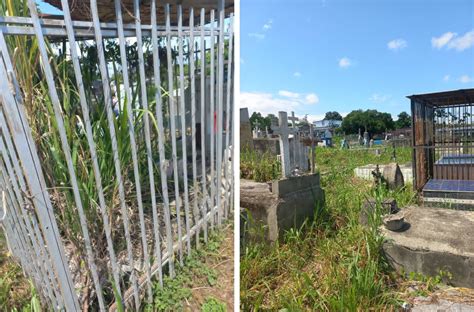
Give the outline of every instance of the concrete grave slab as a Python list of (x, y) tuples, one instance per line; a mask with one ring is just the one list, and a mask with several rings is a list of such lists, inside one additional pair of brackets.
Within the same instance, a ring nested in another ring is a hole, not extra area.
[(265, 231), (265, 238), (271, 241), (278, 240), (287, 229), (300, 227), (307, 218), (313, 219), (316, 205), (324, 205), (324, 192), (320, 186), (320, 178), (319, 173), (312, 174), (278, 180), (268, 183), (263, 183), (241, 179), (240, 186), (240, 207), (247, 209), (256, 226), (263, 226)]
[(383, 248), (392, 266), (399, 271), (403, 269), (405, 273), (416, 272), (431, 276), (437, 276), (440, 270), (447, 271), (452, 274), (451, 282), (454, 286), (474, 288), (474, 212), (414, 206), (410, 206), (401, 210), (405, 215), (405, 219), (409, 226), (407, 230), (402, 232), (393, 232), (381, 227), (382, 232), (386, 238)]

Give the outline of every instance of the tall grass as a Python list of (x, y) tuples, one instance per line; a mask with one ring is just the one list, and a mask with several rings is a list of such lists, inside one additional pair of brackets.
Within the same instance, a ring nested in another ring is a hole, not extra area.
[[(37, 149), (59, 229), (71, 258), (75, 258), (77, 263), (84, 263), (85, 248), (76, 205), (71, 187), (65, 156), (63, 151), (46, 80), (40, 65), (37, 41), (33, 36), (8, 36), (6, 40), (15, 69), (28, 119)], [(98, 201), (98, 191), (96, 187), (89, 144), (87, 140), (77, 85), (71, 60), (67, 57), (64, 42), (54, 43), (47, 42), (49, 62), (54, 74), (55, 83), (61, 106), (63, 120), (78, 183), (81, 197), (95, 253), (99, 261), (108, 262), (107, 246)], [(136, 43), (127, 45), (127, 58), (131, 60), (129, 67), (132, 95), (131, 99), (125, 99), (119, 88), (123, 80), (117, 41), (112, 39), (105, 39), (105, 52), (115, 97), (122, 100), (114, 107), (115, 113), (114, 124), (118, 146), (118, 150), (132, 229), (138, 229), (138, 213), (128, 121), (129, 115), (133, 115), (135, 134), (138, 149), (138, 164), (142, 189), (143, 203), (147, 221), (151, 220), (151, 206), (149, 174), (144, 138), (144, 124), (143, 115), (148, 114), (154, 119), (155, 112), (154, 87), (147, 81), (149, 112), (141, 109), (139, 103), (140, 86), (136, 61), (137, 57)], [(115, 250), (118, 255), (126, 248), (119, 202), (118, 185), (115, 172), (112, 148), (112, 141), (108, 126), (104, 99), (98, 66), (97, 48), (95, 43), (90, 40), (79, 43), (81, 67), (93, 134), (107, 208), (110, 219)], [(25, 0), (18, 1), (6, 0), (0, 2), (0, 15), (19, 16), (30, 16)], [(154, 155), (155, 190), (161, 189), (158, 165), (159, 161), (157, 151)], [(158, 133), (152, 121), (152, 150), (158, 150)], [(150, 45), (146, 40), (144, 45), (146, 61), (152, 58)], [(105, 297), (113, 298), (113, 285), (107, 285)], [(162, 106), (166, 128), (169, 120), (167, 105)], [(170, 142), (165, 143), (165, 152), (168, 160), (171, 152)], [(167, 61), (161, 60), (162, 74), (166, 73)], [(162, 92), (163, 101), (167, 104), (168, 96), (167, 92)], [(130, 101), (133, 111), (127, 111), (126, 101)], [(92, 278), (80, 278), (91, 283)], [(84, 289), (90, 289), (89, 285), (80, 285)], [(103, 265), (98, 267), (105, 271), (107, 266)], [(82, 275), (87, 275), (89, 270), (83, 270)], [(168, 87), (163, 83), (163, 90)], [(137, 253), (141, 250), (137, 245)]]
[(244, 179), (248, 179), (253, 180), (259, 182), (265, 182), (273, 180), (279, 178), (281, 175), (281, 165), (276, 156), (269, 153), (260, 153), (254, 150), (249, 149), (245, 149), (241, 151), (240, 158), (240, 177)]
[[(268, 310), (311, 311), (396, 310), (400, 299), (397, 294), (397, 276), (390, 268), (381, 251), (383, 239), (378, 230), (380, 223), (380, 213), (375, 213), (369, 219), (370, 227), (362, 227), (357, 220), (365, 197), (375, 197), (379, 209), (384, 198), (391, 197), (395, 198), (401, 207), (414, 201), (414, 194), (410, 185), (396, 191), (389, 191), (379, 188), (373, 188), (371, 182), (353, 178), (354, 167), (371, 163), (383, 164), (391, 161), (391, 151), (387, 150), (378, 156), (366, 151), (353, 151), (316, 148), (316, 162), (321, 175), (321, 182), (326, 194), (326, 205), (319, 209), (319, 214), (324, 216), (306, 224), (301, 228), (288, 231), (282, 242), (268, 243), (254, 242), (247, 245), (241, 258), (241, 308), (246, 311)], [(409, 162), (410, 149), (397, 149), (397, 156), (400, 162)]]

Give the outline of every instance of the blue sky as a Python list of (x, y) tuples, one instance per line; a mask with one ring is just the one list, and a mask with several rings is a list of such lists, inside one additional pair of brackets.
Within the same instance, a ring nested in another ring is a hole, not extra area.
[(250, 112), (259, 111), (265, 114), (282, 110), (293, 111), (300, 117), (308, 113), (310, 121), (322, 118), (325, 112), (335, 110), (344, 115), (355, 109), (375, 109), (391, 113), (395, 117), (402, 111), (409, 111), (409, 102), (406, 95), (474, 87), (474, 0), (422, 0), (377, 1), (297, 0), (289, 1), (241, 0), (241, 107), (249, 107)]
[(51, 14), (55, 14), (62, 15), (62, 11), (47, 3), (41, 0), (36, 0), (36, 2), (41, 12)]

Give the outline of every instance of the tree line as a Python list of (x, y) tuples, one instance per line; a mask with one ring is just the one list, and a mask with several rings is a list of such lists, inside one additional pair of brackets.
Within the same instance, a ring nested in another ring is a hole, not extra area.
[[(338, 111), (330, 111), (325, 114), (324, 120), (337, 120), (342, 121), (342, 123), (339, 131), (349, 134), (356, 134), (360, 131), (367, 131), (370, 133), (382, 133), (386, 131), (411, 127), (411, 116), (406, 112), (402, 112), (398, 115), (396, 120), (393, 119), (390, 113), (380, 112), (374, 109), (360, 110), (354, 110), (344, 117)], [(253, 130), (257, 127), (261, 129), (271, 128), (272, 122), (277, 124), (278, 118), (273, 114), (268, 114), (265, 118), (260, 112), (254, 112), (249, 119)], [(299, 123), (307, 123), (307, 121), (303, 121)]]

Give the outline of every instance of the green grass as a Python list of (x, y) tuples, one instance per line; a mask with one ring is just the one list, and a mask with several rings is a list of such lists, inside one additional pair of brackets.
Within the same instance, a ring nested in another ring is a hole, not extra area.
[(31, 312), (41, 311), (41, 307), (39, 299), (34, 286), (24, 277), (20, 267), (15, 263), (7, 250), (5, 238), (1, 228), (0, 229), (0, 311), (33, 311)]
[[(318, 210), (319, 217), (313, 223), (307, 223), (300, 228), (288, 231), (282, 241), (273, 243), (252, 242), (245, 246), (244, 254), (241, 258), (241, 308), (246, 311), (286, 309), (288, 311), (337, 311), (378, 310), (397, 310), (401, 298), (397, 294), (400, 277), (390, 269), (380, 249), (383, 239), (378, 230), (381, 221), (380, 215), (376, 214), (370, 218), (370, 225), (367, 229), (359, 225), (358, 219), (362, 204), (367, 197), (374, 197), (379, 204), (384, 198), (391, 197), (395, 198), (401, 207), (414, 202), (415, 195), (410, 184), (397, 191), (389, 191), (382, 189), (374, 189), (371, 182), (357, 179), (352, 176), (355, 167), (368, 164), (382, 164), (391, 162), (392, 150), (388, 149), (378, 156), (369, 151), (359, 151), (321, 148), (317, 148), (316, 163), (321, 175), (321, 184), (326, 193), (326, 205)], [(411, 158), (410, 148), (398, 148), (397, 153), (398, 163), (408, 163)]]
[[(156, 281), (153, 287), (154, 295), (153, 303), (145, 306), (144, 311), (176, 311), (183, 310), (185, 301), (191, 298), (192, 294), (191, 290), (197, 280), (201, 280), (205, 281), (206, 285), (210, 287), (215, 286), (217, 282), (217, 271), (205, 263), (205, 259), (218, 255), (218, 251), (224, 238), (224, 231), (216, 231), (209, 234), (209, 239), (206, 244), (202, 244), (203, 248), (197, 250), (193, 250), (190, 255), (185, 260), (183, 266), (176, 267), (176, 276), (172, 278), (165, 276), (163, 282), (163, 287)], [(222, 311), (220, 310), (213, 310), (210, 308), (217, 308), (219, 301), (213, 298), (207, 301), (209, 306), (207, 311)]]
[(226, 305), (222, 302), (215, 298), (211, 297), (209, 297), (209, 299), (208, 297), (203, 305), (202, 304), (201, 311), (204, 312), (226, 312), (227, 310)]
[(279, 178), (281, 175), (281, 166), (275, 155), (268, 153), (262, 154), (255, 151), (255, 150), (246, 149), (241, 151), (240, 158), (240, 178), (252, 180), (259, 182), (265, 182), (273, 180)]

